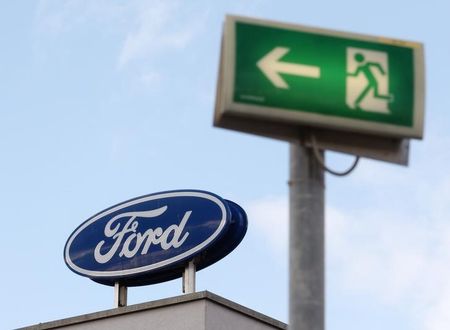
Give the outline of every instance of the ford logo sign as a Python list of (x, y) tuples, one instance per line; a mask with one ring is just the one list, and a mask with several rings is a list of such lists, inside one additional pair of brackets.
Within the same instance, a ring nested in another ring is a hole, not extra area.
[(206, 267), (226, 256), (242, 241), (247, 229), (247, 217), (245, 212), (238, 204), (224, 199), (210, 192), (195, 190), (178, 190), (145, 195), (113, 206), (95, 215), (84, 222), (69, 236), (64, 249), (64, 260), (68, 267), (76, 273), (103, 284), (112, 285), (117, 282), (127, 286), (133, 286), (153, 284), (181, 277), (186, 263), (193, 260), (198, 270)]

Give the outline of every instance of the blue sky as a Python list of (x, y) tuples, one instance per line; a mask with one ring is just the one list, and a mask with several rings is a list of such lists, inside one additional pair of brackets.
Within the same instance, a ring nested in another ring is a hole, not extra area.
[[(372, 5), (355, 0), (302, 2), (298, 1), (53, 1), (4, 1), (0, 3), (0, 195), (2, 209), (2, 269), (1, 330), (112, 308), (113, 290), (72, 273), (64, 264), (62, 254), (65, 240), (78, 225), (92, 215), (114, 204), (143, 194), (174, 189), (191, 188), (209, 190), (241, 204), (249, 214), (249, 231), (242, 244), (224, 260), (198, 273), (198, 290), (208, 290), (283, 321), (287, 321), (287, 209), (288, 147), (286, 143), (212, 127), (212, 121), (222, 25), (226, 14), (236, 14), (340, 30), (423, 42), (425, 46), (426, 72), (425, 140), (412, 142), (409, 168), (363, 159), (351, 176), (343, 178), (326, 177), (327, 267), (327, 329), (392, 329), (443, 330), (450, 324), (450, 178), (449, 169), (450, 75), (449, 5), (446, 0), (414, 1), (379, 1)], [(181, 294), (181, 280), (129, 290), (130, 304)], [(352, 157), (331, 153), (327, 160), (332, 168), (346, 168)]]

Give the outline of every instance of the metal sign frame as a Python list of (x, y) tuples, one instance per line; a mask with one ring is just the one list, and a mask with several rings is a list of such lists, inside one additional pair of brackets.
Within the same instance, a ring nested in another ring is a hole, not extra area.
[[(308, 146), (309, 135), (314, 134), (318, 143), (318, 148), (359, 155), (370, 158), (404, 165), (408, 163), (409, 138), (422, 138), (423, 134), (424, 112), (424, 57), (422, 44), (418, 43), (344, 32), (340, 32), (257, 19), (234, 16), (227, 16), (225, 22), (218, 79), (214, 122), (216, 126), (288, 141), (304, 141)], [(363, 120), (299, 111), (294, 111), (262, 105), (240, 103), (233, 100), (235, 79), (236, 51), (236, 26), (237, 22), (317, 34), (386, 44), (411, 48), (413, 52), (414, 70), (414, 110), (412, 127), (404, 127), (387, 123), (371, 122)]]

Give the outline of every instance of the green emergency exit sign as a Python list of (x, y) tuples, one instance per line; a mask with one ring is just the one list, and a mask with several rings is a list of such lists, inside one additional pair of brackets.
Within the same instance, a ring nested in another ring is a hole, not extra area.
[(366, 36), (238, 17), (227, 16), (222, 47), (221, 70), (216, 115), (219, 121), (222, 115), (230, 114), (236, 117), (257, 118), (269, 121), (295, 123), (301, 126), (328, 128), (337, 130), (400, 138), (423, 138), (424, 97), (423, 46), (418, 43)]

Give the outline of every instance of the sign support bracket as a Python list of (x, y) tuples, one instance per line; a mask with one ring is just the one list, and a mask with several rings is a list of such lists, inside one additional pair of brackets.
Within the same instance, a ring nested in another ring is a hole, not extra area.
[[(314, 154), (313, 148), (304, 147), (299, 141), (290, 144), (290, 153), (289, 206), (290, 212), (289, 219), (290, 223), (289, 240), (289, 289), (290, 294), (289, 301), (289, 330), (324, 330), (325, 297), (324, 292), (325, 265), (324, 232), (324, 171)], [(324, 151), (317, 151), (323, 159)]]
[(193, 260), (190, 260), (185, 267), (183, 274), (182, 281), (183, 282), (182, 289), (183, 293), (187, 294), (190, 293), (194, 293), (196, 290), (196, 268), (195, 264)]
[(114, 307), (116, 308), (123, 307), (127, 306), (127, 287), (121, 284), (120, 282), (116, 282), (114, 285)]

